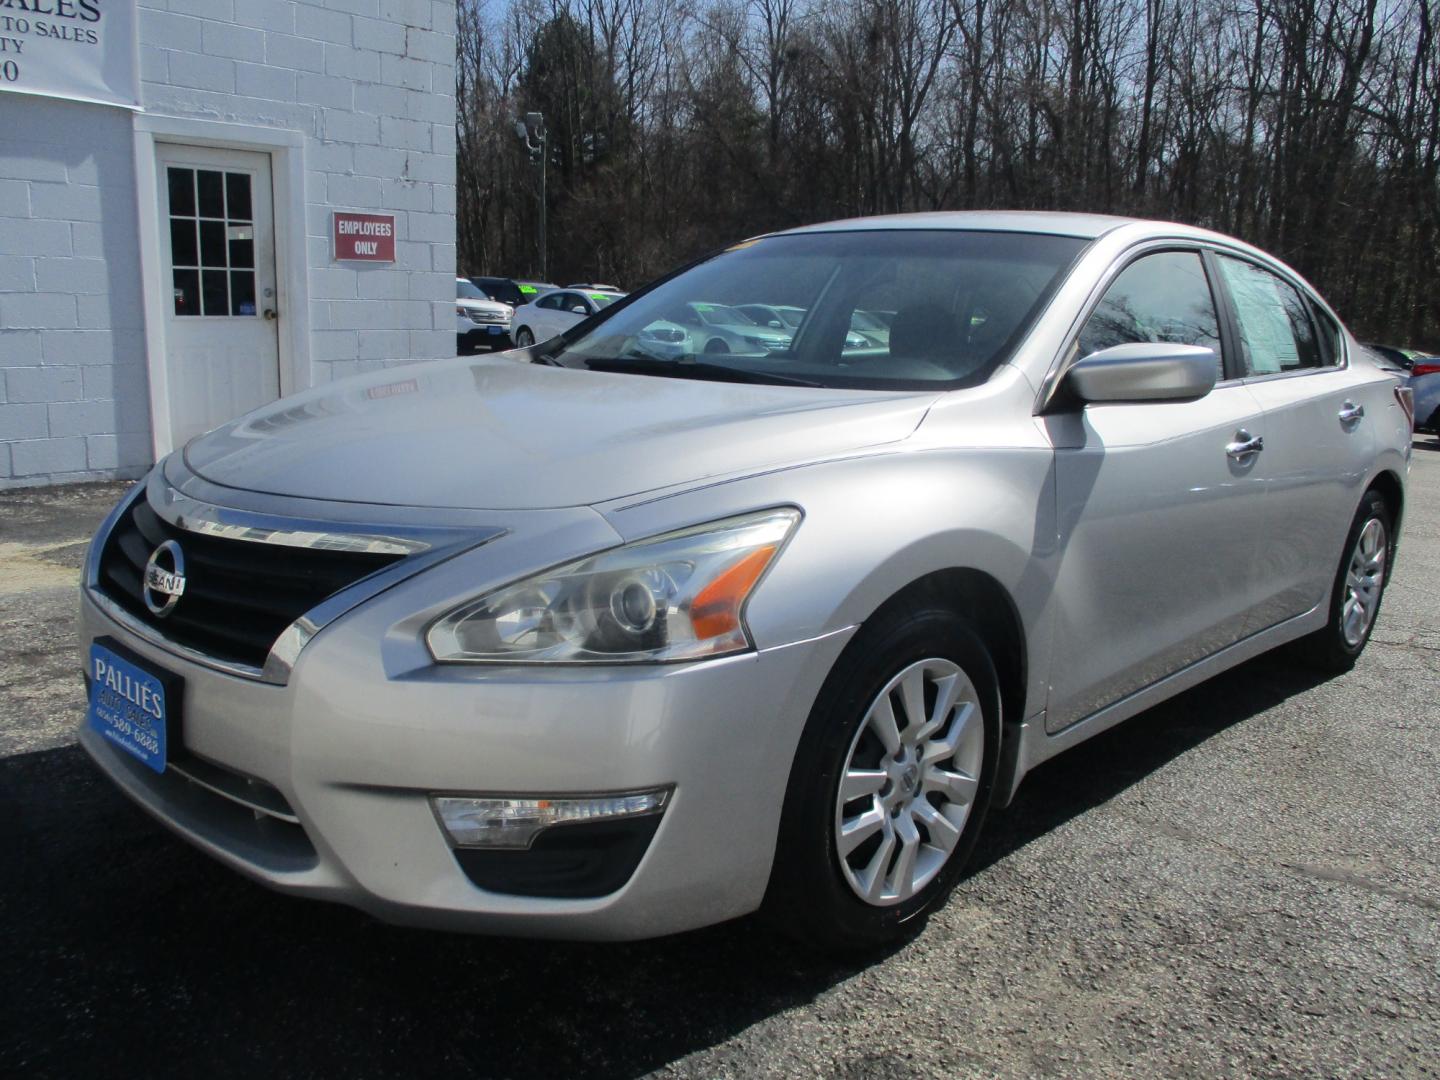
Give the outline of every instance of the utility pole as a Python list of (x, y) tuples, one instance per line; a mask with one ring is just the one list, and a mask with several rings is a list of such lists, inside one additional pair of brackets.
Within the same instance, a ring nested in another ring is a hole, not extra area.
[(547, 135), (543, 114), (538, 112), (530, 112), (522, 119), (517, 119), (514, 124), (516, 133), (524, 143), (532, 162), (537, 162), (539, 167), (539, 228), (538, 232), (539, 278), (544, 282), (548, 277), (547, 240)]

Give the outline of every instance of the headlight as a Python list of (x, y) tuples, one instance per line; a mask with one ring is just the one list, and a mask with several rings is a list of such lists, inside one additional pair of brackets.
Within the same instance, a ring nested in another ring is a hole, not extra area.
[(783, 508), (733, 518), (630, 544), (519, 581), (457, 608), (433, 624), (426, 639), (434, 659), (444, 662), (563, 662), (600, 663), (681, 661), (742, 651), (751, 645), (743, 619), (744, 604), (801, 517), (796, 509)]

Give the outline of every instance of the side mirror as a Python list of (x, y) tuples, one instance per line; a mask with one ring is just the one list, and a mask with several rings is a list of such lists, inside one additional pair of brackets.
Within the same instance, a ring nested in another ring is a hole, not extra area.
[(576, 304), (577, 305), (572, 305), (570, 309), (572, 313), (587, 315), (589, 314), (588, 310), (584, 305)]
[(1065, 377), (1065, 386), (1076, 397), (1085, 403), (1180, 402), (1197, 400), (1209, 393), (1216, 383), (1219, 361), (1215, 350), (1208, 347), (1178, 344), (1141, 342), (1121, 344), (1087, 355), (1072, 365)]

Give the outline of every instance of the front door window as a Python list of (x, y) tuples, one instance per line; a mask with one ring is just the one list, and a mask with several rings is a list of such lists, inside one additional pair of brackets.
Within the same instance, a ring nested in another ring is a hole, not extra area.
[(1199, 253), (1169, 250), (1142, 257), (1123, 270), (1112, 283), (1078, 337), (1080, 357), (1116, 345), (1141, 342), (1161, 342), (1211, 347), (1219, 358), (1221, 351), (1217, 311)]

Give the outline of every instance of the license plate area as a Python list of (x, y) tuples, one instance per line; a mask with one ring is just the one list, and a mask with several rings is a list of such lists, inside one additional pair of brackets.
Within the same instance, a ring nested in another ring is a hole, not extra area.
[(87, 723), (90, 727), (113, 745), (126, 752), (157, 773), (165, 772), (170, 748), (179, 744), (179, 713), (183, 683), (180, 677), (153, 667), (111, 638), (101, 638), (91, 643), (86, 674), (88, 693)]

